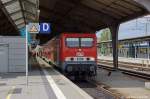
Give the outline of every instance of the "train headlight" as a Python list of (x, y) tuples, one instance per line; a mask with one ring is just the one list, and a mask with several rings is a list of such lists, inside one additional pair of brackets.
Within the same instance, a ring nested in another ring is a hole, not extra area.
[(90, 58), (86, 58), (88, 62), (90, 59)]
[(87, 57), (86, 60), (89, 61), (95, 61), (95, 58), (91, 57)]
[(69, 59), (72, 61), (75, 59), (73, 57)]

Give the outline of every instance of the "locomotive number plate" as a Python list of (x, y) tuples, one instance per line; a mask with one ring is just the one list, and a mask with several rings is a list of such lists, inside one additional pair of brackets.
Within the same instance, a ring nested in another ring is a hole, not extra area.
[(81, 57), (80, 57), (76, 59), (78, 60), (76, 61), (83, 61), (85, 59)]

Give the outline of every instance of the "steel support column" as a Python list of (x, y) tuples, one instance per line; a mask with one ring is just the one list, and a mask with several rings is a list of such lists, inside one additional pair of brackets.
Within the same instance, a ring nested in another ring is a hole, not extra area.
[(111, 26), (109, 27), (112, 35), (112, 41), (113, 55), (113, 63), (114, 69), (116, 69), (117, 71), (118, 67), (118, 35), (119, 25), (113, 25), (115, 26)]

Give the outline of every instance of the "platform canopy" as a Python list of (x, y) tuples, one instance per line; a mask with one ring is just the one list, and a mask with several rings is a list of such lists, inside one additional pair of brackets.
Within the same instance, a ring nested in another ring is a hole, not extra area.
[[(7, 16), (8, 14), (3, 12), (4, 9), (1, 8), (0, 10), (0, 35), (6, 35), (4, 34), (14, 33), (11, 35), (17, 35), (18, 33), (17, 28), (16, 28), (13, 26), (14, 24), (10, 18), (7, 18)], [(0, 6), (1, 7), (1, 4)]]
[[(50, 22), (52, 25), (52, 34), (48, 36), (37, 36), (41, 39), (43, 38), (46, 40), (62, 32), (88, 32), (95, 33), (95, 30), (96, 31), (114, 24), (119, 24), (126, 21), (139, 17), (149, 14), (150, 8), (150, 0), (0, 0), (1, 9), (5, 14), (6, 12), (7, 19), (1, 18), (1, 20), (6, 20), (10, 21), (14, 28), (11, 30), (14, 31), (23, 27), (29, 22), (33, 22), (37, 21), (44, 22)], [(6, 27), (5, 31), (10, 27), (6, 21)]]
[[(1, 29), (6, 32), (5, 34), (10, 32), (8, 27), (14, 27), (12, 31), (16, 30), (16, 31), (23, 27), (29, 22), (37, 22), (35, 21), (42, 22), (47, 22), (51, 23), (52, 29), (52, 33), (48, 35), (36, 35), (37, 39), (40, 39), (41, 44), (46, 42), (53, 37), (63, 32), (81, 32), (81, 33), (85, 32), (94, 33), (98, 30), (108, 27), (109, 27), (112, 34), (113, 59), (113, 64), (115, 69), (117, 70), (118, 66), (118, 33), (119, 25), (122, 23), (139, 17), (150, 14), (150, 0), (0, 0), (0, 5), (1, 9), (5, 14), (6, 15), (1, 18), (1, 20), (10, 20), (8, 21), (13, 25), (9, 25), (9, 23), (5, 23), (5, 26), (1, 25), (0, 29)], [(7, 16), (7, 18), (3, 18), (6, 16)], [(35, 35), (31, 37), (35, 37)], [(6, 29), (3, 28), (5, 27)]]
[[(128, 21), (132, 19), (146, 15), (149, 13), (150, 8), (147, 7), (149, 6), (144, 3), (149, 2), (149, 0), (40, 0), (40, 6), (39, 4), (40, 14), (40, 21), (46, 21), (52, 23), (52, 28), (53, 32), (51, 36), (57, 35), (58, 33), (65, 32), (88, 32), (95, 33), (95, 31), (102, 29), (114, 24), (119, 24), (123, 22)], [(41, 34), (40, 38), (46, 40), (47, 36), (42, 36)], [(50, 37), (49, 35), (48, 40)]]
[[(2, 29), (7, 28), (2, 32), (0, 33), (4, 33), (1, 35), (15, 35), (19, 34), (18, 30), (22, 28), (29, 22), (33, 22), (38, 21), (38, 8), (39, 3), (38, 1), (40, 0), (0, 0), (1, 9), (4, 14), (5, 12), (5, 16), (7, 16), (0, 19), (0, 20), (4, 20), (5, 21), (9, 20), (9, 22), (11, 22), (11, 26), (10, 23), (6, 23), (5, 22), (5, 26), (1, 26), (0, 28)], [(13, 31), (9, 30), (10, 27), (13, 27)]]

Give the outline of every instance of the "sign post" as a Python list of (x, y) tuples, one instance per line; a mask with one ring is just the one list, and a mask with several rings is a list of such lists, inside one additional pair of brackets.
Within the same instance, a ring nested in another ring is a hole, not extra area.
[(50, 34), (51, 32), (50, 23), (28, 23), (30, 24), (26, 25), (26, 86), (28, 86), (28, 53), (29, 55), (28, 50), (29, 52), (28, 47), (28, 33), (35, 34), (39, 34), (37, 33), (44, 34)]
[(28, 86), (28, 31), (27, 28), (28, 30), (28, 25), (26, 25), (26, 86)]

